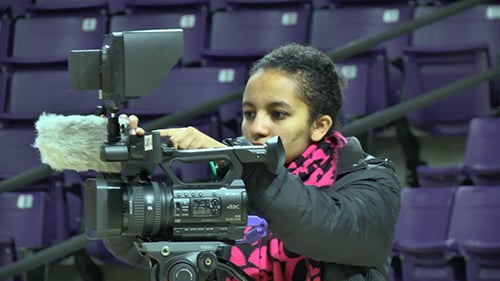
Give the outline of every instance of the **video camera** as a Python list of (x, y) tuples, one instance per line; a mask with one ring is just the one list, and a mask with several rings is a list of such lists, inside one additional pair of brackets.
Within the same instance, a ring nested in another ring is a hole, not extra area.
[[(108, 142), (102, 145), (100, 157), (104, 161), (119, 161), (121, 165), (121, 174), (98, 173), (97, 177), (88, 179), (85, 184), (85, 230), (89, 239), (103, 239), (124, 237), (133, 239), (137, 251), (149, 260), (151, 267), (151, 280), (206, 280), (218, 266), (241, 280), (247, 280), (244, 274), (230, 264), (222, 263), (217, 254), (218, 249), (234, 244), (243, 238), (248, 222), (247, 198), (244, 183), (241, 178), (244, 165), (248, 163), (263, 163), (272, 174), (284, 163), (284, 150), (279, 138), (273, 138), (263, 145), (247, 145), (213, 149), (177, 150), (161, 140), (159, 133), (150, 131), (143, 136), (131, 136), (126, 125), (119, 123), (118, 113), (126, 104), (127, 100), (149, 95), (180, 58), (183, 48), (183, 35), (180, 29), (114, 32), (106, 35), (101, 50), (75, 50), (70, 53), (69, 65), (72, 89), (99, 89), (102, 102), (99, 113), (108, 117)], [(193, 162), (198, 161), (213, 161), (229, 165), (229, 169), (220, 181), (187, 183), (179, 179), (171, 168), (173, 161)], [(152, 175), (158, 166), (172, 180), (172, 184), (152, 181)]]

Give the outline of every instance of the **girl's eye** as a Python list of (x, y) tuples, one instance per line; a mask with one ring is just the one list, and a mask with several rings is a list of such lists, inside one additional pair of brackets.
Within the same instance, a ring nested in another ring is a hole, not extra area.
[(286, 112), (280, 111), (274, 111), (272, 114), (272, 116), (274, 119), (281, 120), (287, 117), (288, 114)]
[(243, 117), (246, 119), (253, 119), (255, 115), (255, 112), (249, 111), (243, 111)]

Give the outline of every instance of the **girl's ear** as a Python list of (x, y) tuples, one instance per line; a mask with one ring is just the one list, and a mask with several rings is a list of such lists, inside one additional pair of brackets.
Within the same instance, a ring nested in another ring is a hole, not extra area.
[(314, 121), (311, 128), (311, 141), (316, 142), (323, 138), (328, 132), (333, 125), (333, 121), (331, 117), (327, 115), (323, 115)]

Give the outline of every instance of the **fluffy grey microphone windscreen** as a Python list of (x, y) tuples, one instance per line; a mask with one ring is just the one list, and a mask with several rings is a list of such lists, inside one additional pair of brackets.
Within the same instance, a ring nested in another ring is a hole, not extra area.
[(92, 170), (100, 172), (107, 172), (116, 173), (120, 172), (121, 163), (117, 162), (109, 162), (100, 160), (100, 148), (107, 140), (107, 119), (105, 118), (93, 115), (63, 115), (47, 113), (43, 113), (35, 123), (35, 127), (37, 134), (33, 147), (39, 150), (41, 157), (41, 162), (46, 164), (56, 171), (69, 170), (74, 170), (79, 172)]

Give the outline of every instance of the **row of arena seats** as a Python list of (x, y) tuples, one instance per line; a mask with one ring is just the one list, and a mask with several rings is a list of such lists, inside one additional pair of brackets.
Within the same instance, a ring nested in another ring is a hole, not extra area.
[(417, 172), (419, 179), (419, 183), (423, 186), (435, 187), (446, 186), (457, 186), (463, 184), (486, 185), (500, 185), (500, 153), (496, 148), (500, 140), (500, 133), (498, 129), (500, 126), (500, 117), (475, 117), (470, 122), (468, 132), (466, 138), (465, 148), (463, 153), (464, 157), (463, 163), (459, 165), (447, 166), (435, 166), (431, 164), (425, 164), (418, 167)]
[(396, 229), (393, 253), (392, 274), (388, 280), (395, 281), (475, 281), (500, 280), (500, 228), (496, 222), (500, 216), (500, 185), (483, 186), (479, 185), (463, 185), (465, 186), (404, 188), (401, 194), (401, 209)]
[[(39, 70), (53, 70), (57, 64), (59, 72), (42, 74), (59, 77), (65, 68), (69, 50), (78, 49), (100, 48), (103, 36), (109, 32), (139, 29), (180, 28), (184, 30), (185, 50), (178, 67), (196, 67), (211, 68), (216, 72), (228, 68), (230, 73), (238, 73), (237, 67), (247, 68), (255, 60), (274, 47), (289, 42), (309, 44), (327, 52), (334, 50), (357, 39), (395, 28), (414, 18), (421, 18), (445, 6), (410, 6), (406, 1), (353, 6), (342, 6), (319, 9), (305, 8), (302, 0), (278, 1), (286, 4), (252, 6), (248, 1), (239, 0), (246, 4), (233, 9), (208, 12), (196, 6), (171, 6), (167, 9), (138, 9), (126, 14), (102, 15), (54, 14), (34, 14), (29, 17), (3, 20), (0, 33), (4, 46), (0, 48), (0, 62), (6, 78), (1, 96), (10, 96), (16, 89), (15, 84), (16, 76), (22, 72), (25, 76), (37, 75)], [(346, 92), (346, 99), (342, 117), (344, 124), (386, 108), (399, 102), (413, 99), (425, 93), (470, 75), (480, 73), (497, 64), (500, 51), (500, 41), (497, 36), (491, 36), (500, 26), (500, 4), (482, 4), (463, 12), (391, 40), (348, 58), (338, 61), (339, 66), (349, 82)], [(465, 134), (471, 117), (490, 115), (499, 104), (499, 92), (498, 81), (483, 83), (434, 105), (408, 115), (409, 123), (424, 132), (447, 135)], [(203, 70), (192, 70), (192, 81), (203, 80)], [(84, 105), (95, 101), (85, 101), (82, 95), (80, 112), (85, 111)], [(48, 85), (31, 83), (37, 89), (45, 89)], [(460, 30), (462, 36), (456, 36), (456, 30)]]
[[(3, 15), (13, 17), (24, 16), (33, 13), (86, 12), (113, 14), (127, 13), (133, 10), (140, 9), (155, 9), (168, 6), (190, 7), (195, 6), (202, 9), (213, 11), (229, 9), (236, 5), (256, 4), (264, 6), (269, 3), (285, 4), (292, 3), (298, 3), (305, 4), (313, 8), (321, 8), (346, 5), (360, 5), (368, 4), (376, 1), (364, 0), (274, 0), (270, 1), (256, 0), (197, 0), (187, 0), (183, 1), (173, 0), (149, 0), (145, 1), (135, 0), (0, 0), (0, 11)], [(422, 5), (444, 5), (458, 1), (456, 0), (411, 0), (407, 1), (399, 0), (395, 1), (387, 0), (378, 0), (382, 3), (397, 2), (406, 3), (411, 6)]]
[(464, 162), (460, 165), (448, 167), (435, 167), (424, 165), (418, 168), (420, 188), (403, 188), (401, 194), (401, 208), (396, 228), (393, 250), (392, 270), (388, 280), (395, 281), (475, 281), (500, 280), (500, 227), (495, 223), (500, 217), (500, 165), (498, 161), (500, 154), (496, 148), (500, 140), (500, 117), (475, 117), (470, 122), (467, 134), (464, 155)]

